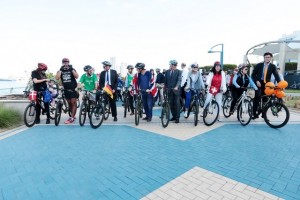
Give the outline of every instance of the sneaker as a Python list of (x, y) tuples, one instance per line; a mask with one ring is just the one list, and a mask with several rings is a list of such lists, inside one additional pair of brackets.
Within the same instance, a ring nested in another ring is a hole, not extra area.
[(72, 118), (70, 118), (63, 123), (68, 124), (70, 124), (74, 122), (74, 119)]
[(203, 112), (200, 112), (199, 115), (201, 117), (203, 117)]
[(184, 113), (184, 117), (187, 118), (188, 116), (188, 112), (186, 110)]
[(142, 120), (149, 120), (147, 119), (149, 118), (146, 117), (142, 118)]
[(149, 118), (148, 117), (147, 122), (151, 122), (152, 120), (153, 119)]
[(50, 119), (48, 117), (46, 120), (46, 124), (50, 124)]

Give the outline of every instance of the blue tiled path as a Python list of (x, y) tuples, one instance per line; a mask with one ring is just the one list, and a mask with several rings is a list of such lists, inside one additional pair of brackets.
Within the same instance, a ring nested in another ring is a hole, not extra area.
[(121, 199), (139, 199), (173, 179), (194, 167), (198, 166), (286, 199), (300, 199), (300, 125), (288, 125), (280, 129), (272, 129), (265, 125), (250, 125), (246, 127), (229, 124), (186, 141), (182, 141), (127, 126), (102, 125), (99, 129), (93, 129), (88, 126), (36, 126), (23, 132), (0, 141), (0, 199)]

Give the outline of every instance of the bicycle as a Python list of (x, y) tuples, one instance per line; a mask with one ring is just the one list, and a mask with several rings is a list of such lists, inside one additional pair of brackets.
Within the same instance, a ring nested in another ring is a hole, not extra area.
[(24, 111), (24, 124), (28, 127), (33, 127), (36, 122), (36, 105), (39, 104), (43, 110), (44, 108), (45, 110), (43, 99), (43, 92), (29, 91), (23, 91), (24, 93), (24, 95), (28, 96), (28, 98), (30, 101), (29, 105), (27, 105)]
[(102, 106), (104, 110), (104, 120), (107, 120), (109, 116), (110, 110), (110, 105), (108, 97), (109, 98), (110, 98), (106, 92), (102, 91), (100, 91), (100, 95), (99, 100), (101, 104), (102, 102)]
[(61, 89), (60, 87), (59, 92), (57, 99), (55, 114), (55, 125), (58, 126), (60, 122), (62, 112), (67, 113), (68, 113), (69, 116), (71, 116), (71, 112), (67, 101), (65, 97), (64, 91), (66, 90), (62, 88)]
[(219, 115), (219, 106), (216, 100), (214, 95), (213, 95), (211, 100), (205, 107), (203, 113), (203, 120), (204, 124), (208, 126), (213, 125), (216, 121)]
[[(269, 96), (265, 95), (261, 96), (260, 99), (258, 107), (258, 114), (259, 116), (262, 112), (262, 115), (266, 124), (273, 128), (280, 128), (286, 125), (289, 120), (290, 114), (288, 108), (282, 103), (282, 99), (281, 98), (277, 98), (275, 94), (273, 94)], [(275, 86), (274, 90), (280, 91), (281, 89)], [(266, 99), (266, 101), (262, 100)]]
[(200, 92), (194, 89), (191, 89), (191, 90), (194, 94), (191, 99), (191, 101), (190, 105), (188, 109), (187, 116), (186, 118), (188, 118), (191, 112), (194, 112), (194, 125), (197, 126), (198, 122), (198, 118), (200, 102), (200, 94), (204, 94), (202, 93), (198, 93)]
[(245, 87), (244, 90), (242, 94), (237, 101), (232, 112), (233, 113), (230, 113), (230, 109), (233, 98), (230, 96), (226, 97), (223, 103), (223, 113), (226, 118), (230, 117), (237, 109), (237, 117), (239, 122), (244, 126), (248, 125), (250, 123), (252, 115), (252, 108), (251, 97), (247, 96), (247, 90)]
[(143, 110), (142, 97), (141, 90), (135, 90), (138, 91), (134, 94), (134, 98), (135, 112), (135, 123), (138, 127), (139, 123), (140, 117), (141, 119), (143, 114)]
[(124, 93), (123, 91), (122, 96), (124, 103), (124, 118), (126, 118), (127, 112), (130, 112), (130, 106), (129, 99), (128, 95), (131, 95), (129, 94), (128, 93), (128, 88), (125, 88)]
[(83, 126), (85, 123), (87, 114), (90, 120), (91, 114), (91, 112), (94, 107), (96, 103), (96, 101), (95, 94), (90, 92), (87, 90), (82, 90), (84, 93), (82, 99), (82, 101), (79, 112), (79, 122), (80, 126)]
[(107, 96), (105, 92), (101, 91), (100, 92), (100, 96), (98, 100), (96, 100), (95, 105), (93, 107), (92, 111), (90, 115), (90, 123), (91, 127), (95, 129), (101, 126), (102, 123), (105, 118), (104, 116), (105, 114), (105, 109), (104, 105), (105, 103), (103, 98), (105, 97), (103, 96)]
[(170, 119), (170, 108), (169, 101), (168, 90), (164, 90), (163, 95), (164, 99), (163, 100), (161, 114), (160, 119), (161, 117), (161, 123), (164, 129), (165, 128), (168, 126)]

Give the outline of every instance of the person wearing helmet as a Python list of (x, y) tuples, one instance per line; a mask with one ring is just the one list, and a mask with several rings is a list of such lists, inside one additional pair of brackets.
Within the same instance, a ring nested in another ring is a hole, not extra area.
[(163, 73), (160, 72), (160, 68), (156, 68), (156, 74), (157, 72), (156, 81), (156, 86), (158, 89), (158, 96), (157, 94), (156, 99), (155, 101), (159, 100), (158, 105), (158, 106), (162, 105), (164, 99), (163, 95), (164, 81), (165, 77), (164, 77)]
[(62, 61), (62, 65), (60, 69), (57, 73), (55, 78), (58, 80), (60, 79), (64, 88), (64, 91), (65, 97), (67, 101), (71, 112), (71, 116), (69, 119), (65, 121), (65, 124), (70, 124), (74, 123), (76, 114), (77, 106), (77, 99), (79, 96), (78, 92), (75, 90), (77, 87), (77, 83), (76, 79), (78, 78), (78, 74), (74, 68), (68, 63), (70, 62), (68, 58), (64, 58)]
[(86, 73), (82, 75), (79, 81), (84, 87), (85, 90), (91, 91), (95, 92), (95, 91), (97, 87), (98, 80), (97, 75), (92, 71), (94, 71), (92, 67), (90, 65), (86, 65), (83, 69), (85, 72)]
[(177, 64), (178, 64), (176, 60), (172, 60), (169, 62), (170, 68), (166, 71), (165, 76), (165, 87), (167, 90), (169, 98), (169, 102), (170, 108), (172, 115), (172, 119), (171, 117), (170, 121), (175, 121), (175, 123), (179, 123), (180, 113), (180, 93), (181, 79), (182, 79), (181, 75), (181, 71), (177, 69)]
[[(47, 78), (45, 73), (47, 69), (47, 65), (43, 63), (38, 63), (38, 66), (36, 70), (32, 71), (31, 76), (33, 83), (33, 87), (34, 91), (41, 92), (43, 92), (47, 90), (47, 82), (51, 80)], [(38, 102), (36, 105), (36, 116), (35, 123), (38, 124), (40, 123), (41, 107), (41, 106)], [(50, 119), (49, 102), (44, 102), (44, 104), (45, 110), (47, 115), (46, 124), (49, 124), (50, 123)], [(38, 95), (41, 95), (41, 93), (38, 93)], [(40, 96), (37, 97), (40, 98)]]
[(153, 76), (152, 76), (151, 72), (146, 70), (145, 68), (145, 64), (143, 63), (137, 63), (136, 66), (139, 71), (138, 76), (138, 84), (140, 91), (141, 89), (142, 97), (143, 107), (145, 111), (146, 117), (142, 119), (145, 120), (147, 120), (147, 122), (151, 122), (152, 120), (152, 114), (154, 98), (157, 94), (157, 89), (155, 85), (155, 81)]
[(187, 82), (185, 85), (184, 91), (186, 94), (185, 108), (184, 117), (187, 118), (188, 116), (188, 110), (190, 106), (191, 99), (196, 93), (194, 92), (198, 91), (199, 94), (200, 90), (204, 90), (205, 88), (204, 82), (203, 81), (202, 76), (199, 70), (199, 67), (197, 63), (193, 63), (191, 66), (191, 71), (188, 73), (187, 78)]
[[(216, 61), (213, 66), (208, 75), (207, 78), (206, 82), (208, 91), (204, 105), (204, 109), (211, 100), (214, 95), (219, 107), (219, 110), (221, 110), (222, 101), (222, 97), (223, 93), (225, 93), (227, 88), (226, 85), (226, 79), (224, 71), (221, 69), (221, 65), (219, 61)], [(219, 116), (218, 121), (222, 121), (219, 114)]]
[(131, 92), (132, 90), (132, 84), (133, 84), (132, 82), (134, 75), (133, 71), (134, 67), (132, 65), (128, 65), (127, 68), (128, 71), (126, 76), (125, 79), (124, 87), (128, 89), (127, 92), (127, 96), (129, 100), (129, 106), (131, 111), (130, 115), (134, 115), (133, 97), (133, 93)]
[(252, 78), (259, 90), (255, 91), (255, 96), (253, 102), (253, 115), (252, 119), (254, 119), (258, 118), (257, 110), (260, 99), (261, 96), (265, 94), (264, 92), (266, 83), (271, 81), (271, 75), (273, 74), (275, 78), (275, 79), (278, 83), (281, 79), (276, 69), (275, 65), (271, 63), (273, 57), (272, 53), (268, 52), (264, 53), (264, 62), (259, 63), (255, 66), (253, 71), (251, 75)]
[(231, 104), (230, 111), (230, 115), (234, 114), (233, 113), (234, 106), (235, 106), (237, 101), (243, 93), (244, 89), (245, 91), (249, 85), (255, 89), (255, 90), (259, 89), (257, 87), (250, 76), (246, 73), (248, 73), (248, 66), (245, 64), (240, 64), (238, 67), (238, 73), (234, 75), (233, 81), (232, 82), (232, 86), (231, 90), (232, 94), (231, 94), (233, 99)]
[(107, 61), (103, 61), (102, 64), (103, 64), (103, 68), (104, 70), (100, 73), (99, 86), (100, 90), (104, 90), (103, 89), (106, 85), (106, 84), (110, 86), (112, 90), (113, 96), (113, 98), (108, 98), (109, 100), (110, 105), (113, 119), (115, 121), (117, 121), (117, 110), (116, 106), (117, 92), (118, 79), (118, 75), (116, 70), (110, 69), (112, 65), (111, 63)]

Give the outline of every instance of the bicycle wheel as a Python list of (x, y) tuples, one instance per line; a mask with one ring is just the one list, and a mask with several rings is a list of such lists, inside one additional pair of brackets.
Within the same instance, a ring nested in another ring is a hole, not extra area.
[(126, 118), (127, 113), (129, 106), (129, 100), (126, 96), (124, 99), (124, 118)]
[(25, 108), (24, 115), (24, 123), (27, 127), (31, 127), (35, 124), (36, 116), (36, 105), (32, 103), (30, 104)]
[(170, 108), (168, 103), (167, 102), (163, 102), (162, 106), (161, 115), (161, 123), (164, 128), (166, 128), (168, 126), (170, 118)]
[(232, 97), (230, 96), (228, 96), (228, 98), (227, 96), (223, 102), (223, 113), (224, 117), (228, 118), (229, 116), (230, 118), (230, 109), (232, 101)]
[(49, 105), (49, 109), (50, 119), (54, 120), (55, 118), (56, 103), (55, 101), (55, 106), (52, 105), (50, 101)]
[(104, 117), (104, 110), (102, 106), (102, 104), (97, 104), (99, 105), (96, 105), (93, 109), (91, 113), (90, 122), (90, 124), (92, 128), (96, 128), (100, 127), (103, 121)]
[(141, 114), (139, 113), (143, 111), (140, 110), (142, 109), (139, 102), (137, 102), (139, 101), (135, 102), (135, 124), (138, 125), (139, 125), (140, 116)]
[(266, 106), (264, 110), (263, 111), (264, 115), (264, 119), (265, 121), (270, 127), (275, 128), (280, 128), (286, 125), (289, 120), (290, 114), (288, 108), (283, 104), (279, 102), (273, 102)]
[(197, 126), (198, 122), (199, 107), (199, 103), (197, 101), (193, 103), (192, 109), (194, 112), (194, 125)]
[(79, 122), (80, 126), (83, 126), (85, 123), (87, 112), (87, 104), (86, 100), (84, 100), (81, 105), (80, 107), (79, 116)]
[(218, 117), (219, 113), (219, 108), (218, 103), (214, 100), (210, 102), (205, 108), (203, 112), (203, 120), (204, 124), (206, 124), (208, 126), (213, 125), (216, 121)]
[(203, 93), (201, 92), (199, 95), (199, 104), (201, 107), (202, 109), (204, 107), (205, 99), (205, 97)]
[(237, 117), (240, 123), (244, 126), (248, 125), (250, 123), (252, 115), (252, 106), (249, 100), (245, 99), (244, 99), (239, 106), (237, 113), (238, 115)]
[(110, 110), (110, 106), (109, 102), (107, 102), (105, 101), (102, 105), (104, 109), (104, 120), (107, 120), (109, 116)]
[(62, 110), (62, 106), (63, 106), (61, 102), (58, 102), (56, 107), (55, 116), (55, 125), (58, 126), (60, 122)]

